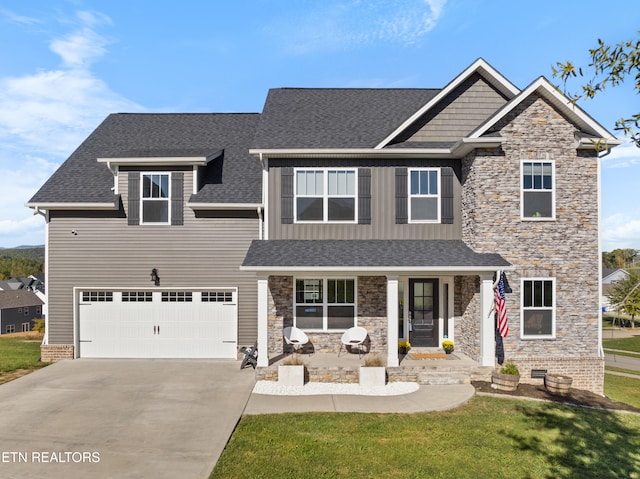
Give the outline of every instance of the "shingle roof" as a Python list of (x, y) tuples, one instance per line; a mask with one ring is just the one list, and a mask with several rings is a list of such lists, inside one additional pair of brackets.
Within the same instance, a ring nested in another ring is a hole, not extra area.
[(295, 148), (373, 148), (438, 93), (439, 89), (309, 89), (284, 88), (270, 90), (267, 97), (252, 147), (256, 149)]
[(477, 253), (472, 250), (461, 240), (262, 240), (254, 240), (250, 246), (242, 266), (248, 269), (267, 267), (279, 268), (296, 267), (393, 268), (466, 268), (493, 268), (498, 269), (510, 266), (508, 262), (498, 254)]
[(25, 290), (17, 290), (15, 291), (0, 291), (0, 309), (6, 309), (30, 306), (35, 306), (42, 305), (43, 301), (39, 299), (35, 293)]
[(113, 178), (106, 165), (97, 162), (95, 158), (114, 158), (148, 156), (200, 156), (224, 149), (223, 156), (212, 161), (202, 177), (210, 180), (191, 201), (200, 202), (261, 203), (261, 169), (257, 161), (249, 155), (248, 150), (259, 118), (259, 114), (111, 114), (103, 122), (62, 165), (32, 198), (29, 203), (59, 202), (64, 203), (89, 202), (110, 203), (116, 200), (112, 192)]

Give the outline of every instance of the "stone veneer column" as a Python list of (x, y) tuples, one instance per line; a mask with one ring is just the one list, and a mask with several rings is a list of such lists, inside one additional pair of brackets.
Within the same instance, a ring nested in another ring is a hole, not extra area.
[(480, 340), (480, 364), (483, 366), (494, 366), (495, 362), (495, 339), (494, 316), (491, 312), (494, 300), (493, 281), (492, 275), (481, 275), (481, 297)]
[(388, 327), (387, 334), (387, 367), (399, 367), (399, 362), (397, 345), (398, 343), (398, 276), (387, 276), (387, 329)]
[(265, 367), (269, 366), (268, 341), (268, 278), (258, 278), (258, 350), (257, 367)]

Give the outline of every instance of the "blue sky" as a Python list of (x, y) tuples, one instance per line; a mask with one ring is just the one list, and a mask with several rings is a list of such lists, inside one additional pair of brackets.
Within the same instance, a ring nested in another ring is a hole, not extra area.
[[(44, 243), (44, 220), (23, 205), (109, 112), (260, 112), (269, 87), (443, 87), (477, 58), (482, 57), (522, 89), (542, 74), (551, 80), (551, 65), (558, 61), (572, 60), (577, 64), (588, 65), (588, 50), (600, 39), (613, 43), (634, 37), (640, 29), (640, 1), (619, 1), (604, 8), (601, 1), (425, 0), (322, 0), (266, 0), (223, 2), (183, 1), (29, 0), (3, 0), (0, 9), (0, 247)], [(640, 150), (626, 144), (602, 160), (603, 208), (603, 249), (640, 248), (640, 211), (636, 194), (640, 171)], [(630, 82), (620, 89), (607, 91), (600, 98), (579, 103), (584, 109), (611, 131), (617, 118), (639, 111), (640, 101)]]

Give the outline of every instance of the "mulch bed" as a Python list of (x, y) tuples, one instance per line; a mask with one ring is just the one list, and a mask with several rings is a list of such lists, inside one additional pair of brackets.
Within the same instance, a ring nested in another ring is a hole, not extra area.
[(588, 391), (571, 388), (567, 395), (560, 395), (551, 393), (542, 385), (519, 384), (516, 391), (502, 391), (491, 388), (491, 382), (472, 381), (472, 384), (478, 392), (495, 394), (501, 396), (524, 397), (549, 401), (562, 404), (599, 409), (607, 409), (640, 413), (640, 409), (630, 405), (612, 400), (606, 397)]

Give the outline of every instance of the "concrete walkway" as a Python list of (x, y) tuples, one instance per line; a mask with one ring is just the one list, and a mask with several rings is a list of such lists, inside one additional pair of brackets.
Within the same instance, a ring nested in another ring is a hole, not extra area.
[(465, 403), (471, 399), (475, 393), (475, 389), (469, 384), (445, 385), (422, 386), (415, 392), (403, 395), (388, 396), (342, 395), (333, 394), (328, 395), (288, 396), (257, 394), (252, 394), (246, 407), (244, 413), (248, 415), (293, 412), (353, 412), (376, 413), (413, 413), (445, 410), (454, 408)]

